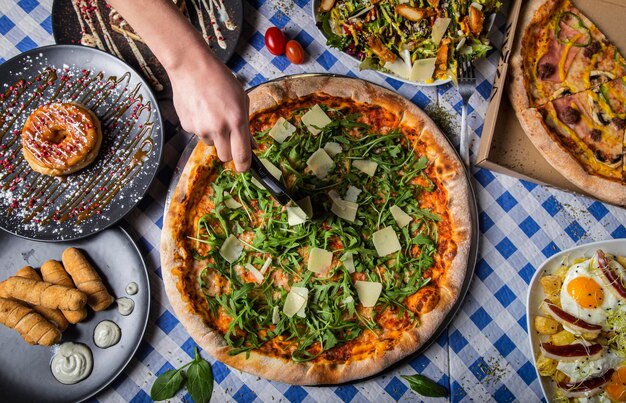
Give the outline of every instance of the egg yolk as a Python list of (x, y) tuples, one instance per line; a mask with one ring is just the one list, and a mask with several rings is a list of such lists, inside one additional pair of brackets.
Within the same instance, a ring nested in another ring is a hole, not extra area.
[(614, 401), (626, 401), (626, 367), (621, 367), (614, 372), (608, 384), (606, 385), (605, 390), (610, 399)]
[(586, 277), (577, 277), (570, 281), (567, 288), (568, 293), (579, 306), (588, 309), (595, 309), (602, 305), (604, 298), (604, 292), (601, 286), (597, 282), (590, 278)]

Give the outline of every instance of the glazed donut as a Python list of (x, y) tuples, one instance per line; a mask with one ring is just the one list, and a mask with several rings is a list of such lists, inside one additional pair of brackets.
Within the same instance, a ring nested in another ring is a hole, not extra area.
[(56, 102), (40, 106), (27, 119), (22, 130), (21, 143), (24, 157), (34, 171), (51, 176), (64, 176), (75, 172), (85, 167), (93, 162), (97, 156), (102, 142), (102, 134), (100, 121), (93, 112), (80, 104)]

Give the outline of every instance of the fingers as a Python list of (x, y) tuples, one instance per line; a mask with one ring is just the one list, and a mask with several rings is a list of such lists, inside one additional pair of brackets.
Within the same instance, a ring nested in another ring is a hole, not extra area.
[(231, 150), (236, 169), (239, 172), (243, 172), (249, 170), (251, 159), (251, 137), (247, 123), (243, 123), (236, 131), (231, 132), (230, 137), (230, 142)]
[(201, 134), (197, 136), (200, 138), (201, 142), (202, 140), (206, 145), (210, 146), (213, 146), (214, 144), (213, 140), (209, 134)]
[(232, 160), (231, 146), (230, 141), (230, 132), (227, 130), (221, 131), (212, 137), (217, 153), (219, 159), (223, 162), (227, 162)]

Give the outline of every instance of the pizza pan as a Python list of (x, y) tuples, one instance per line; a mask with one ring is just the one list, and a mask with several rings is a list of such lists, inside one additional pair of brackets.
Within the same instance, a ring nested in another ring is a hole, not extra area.
[(614, 255), (626, 256), (626, 239), (615, 239), (611, 240), (599, 241), (581, 245), (559, 252), (548, 259), (538, 268), (529, 285), (527, 297), (527, 327), (529, 338), (530, 347), (533, 357), (533, 364), (544, 396), (547, 401), (552, 401), (556, 393), (556, 387), (554, 382), (550, 378), (540, 375), (535, 361), (541, 352), (539, 334), (534, 330), (534, 318), (538, 315), (544, 315), (541, 309), (545, 296), (540, 280), (543, 275), (553, 273), (565, 260), (570, 262), (579, 257), (590, 257), (599, 249)]
[[(70, 45), (54, 45), (31, 50), (16, 56), (0, 66), (0, 93), (4, 93), (4, 99), (0, 99), (0, 213), (0, 228), (19, 236), (31, 239), (50, 241), (74, 240), (88, 236), (113, 225), (128, 213), (142, 198), (156, 174), (160, 161), (163, 143), (163, 134), (161, 114), (153, 94), (143, 78), (122, 61), (102, 51), (86, 47)], [(51, 101), (78, 102), (91, 109), (100, 119), (103, 137), (102, 145), (95, 161), (88, 167), (62, 178), (42, 175), (32, 171), (22, 156), (20, 134), (26, 119), (36, 108)]]
[[(112, 30), (109, 20), (110, 9), (105, 0), (88, 0), (76, 2), (75, 0), (54, 0), (52, 8), (52, 29), (55, 42), (59, 44), (81, 44), (82, 29), (77, 12), (72, 3), (92, 3), (98, 7), (91, 15), (94, 27), (102, 42), (104, 50), (110, 53), (115, 54), (110, 44), (104, 40), (103, 29), (109, 35), (121, 58), (151, 81), (147, 75), (143, 65), (147, 66), (163, 89), (162, 90), (155, 84), (152, 88), (158, 92), (159, 98), (171, 97), (171, 85), (166, 72), (147, 46), (143, 42), (136, 40), (128, 40), (121, 34)], [(234, 53), (241, 34), (243, 23), (243, 0), (227, 0), (223, 2), (228, 13), (236, 27), (232, 30), (227, 29), (222, 21), (218, 19), (225, 44), (225, 48), (220, 47), (217, 41), (216, 36), (211, 27), (209, 15), (207, 10), (212, 0), (184, 0), (188, 15), (197, 30), (201, 31), (204, 24), (204, 36), (209, 37), (208, 42), (214, 54), (223, 62), (227, 62)], [(137, 50), (145, 60), (145, 64), (137, 58), (131, 46), (135, 46)], [(202, 21), (198, 16), (198, 10), (195, 5), (199, 7), (202, 14)], [(100, 13), (103, 22), (100, 22), (96, 13)], [(87, 25), (87, 30), (92, 33), (91, 28)]]
[[(85, 321), (70, 326), (63, 334), (61, 342), (78, 342), (87, 345), (93, 353), (93, 371), (86, 379), (73, 385), (60, 384), (52, 375), (50, 365), (54, 347), (32, 346), (23, 341), (17, 332), (0, 325), (0, 382), (2, 393), (1, 401), (22, 402), (64, 402), (85, 400), (102, 390), (114, 380), (126, 367), (135, 353), (143, 337), (147, 324), (150, 302), (150, 289), (147, 271), (140, 253), (130, 236), (121, 228), (116, 226), (91, 237), (79, 241), (64, 243), (50, 243), (38, 242), (15, 237), (0, 231), (0, 259), (3, 263), (0, 267), (0, 280), (4, 280), (26, 264), (38, 269), (44, 261), (51, 259), (60, 260), (64, 249), (72, 246), (83, 250), (96, 267), (112, 295), (131, 298), (135, 304), (134, 312), (127, 316), (120, 316), (115, 303), (105, 310), (95, 313), (91, 311)], [(101, 349), (95, 346), (92, 339), (95, 326), (102, 320), (111, 320), (118, 324), (122, 331), (120, 343), (106, 349)], [(130, 296), (125, 293), (126, 285), (134, 281), (138, 286), (137, 294)]]
[[(468, 262), (467, 271), (458, 297), (451, 309), (433, 335), (413, 354), (383, 370), (382, 372), (389, 371), (413, 359), (417, 356), (425, 352), (451, 324), (462, 305), (471, 285), (478, 256), (479, 238), (478, 209), (476, 196), (470, 176), (465, 168), (464, 172), (469, 188), (468, 198), (470, 215), (472, 226), (470, 249), (468, 256)], [(189, 158), (198, 142), (197, 136), (193, 136), (189, 141), (182, 153), (171, 179), (164, 209), (165, 215), (168, 210), (170, 201), (174, 193), (181, 175)], [(362, 79), (336, 74), (310, 73), (287, 76), (271, 80), (265, 83), (282, 81), (286, 79), (314, 77), (319, 76), (338, 77), (356, 80), (362, 80)], [(458, 153), (448, 138), (444, 136), (454, 151), (459, 163), (464, 167)], [(364, 379), (347, 382), (354, 383), (363, 381)], [(257, 87), (252, 87), (247, 90), (250, 91)], [(371, 82), (369, 84), (380, 86)]]

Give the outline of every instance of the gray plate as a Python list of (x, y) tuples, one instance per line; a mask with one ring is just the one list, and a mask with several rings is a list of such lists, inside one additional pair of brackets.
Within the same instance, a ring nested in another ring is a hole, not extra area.
[[(16, 235), (31, 239), (54, 241), (79, 239), (93, 234), (114, 224), (127, 214), (145, 194), (155, 175), (160, 161), (163, 142), (162, 120), (157, 103), (148, 85), (132, 68), (120, 60), (104, 52), (87, 47), (68, 45), (56, 45), (34, 49), (19, 55), (0, 65), (0, 94), (19, 80), (33, 81), (18, 99), (15, 106), (9, 107), (15, 96), (0, 102), (0, 227)], [(45, 176), (32, 171), (22, 157), (20, 134), (27, 117), (40, 105), (50, 102), (53, 98), (57, 101), (83, 103), (101, 119), (103, 142), (97, 158), (89, 167), (61, 179)], [(35, 81), (37, 76), (47, 68), (55, 69), (57, 78), (44, 88), (45, 80)], [(120, 82), (112, 85), (113, 89), (106, 89), (106, 77), (117, 77)], [(105, 79), (79, 82), (86, 73), (89, 80), (101, 71)], [(78, 219), (81, 210), (93, 212), (90, 217)], [(43, 89), (42, 96), (27, 102), (39, 88)], [(74, 86), (55, 95), (61, 84)], [(111, 110), (128, 104), (128, 108), (115, 114)], [(144, 105), (150, 105), (150, 109), (136, 108), (140, 102)], [(64, 83), (62, 77), (71, 74), (72, 78)], [(2, 115), (5, 107), (14, 115)], [(22, 102), (25, 108), (20, 111)]]
[[(150, 292), (147, 272), (141, 255), (129, 235), (119, 227), (115, 227), (83, 240), (64, 244), (36, 242), (17, 238), (0, 231), (0, 279), (5, 279), (27, 264), (38, 269), (48, 258), (60, 260), (64, 248), (75, 246), (85, 251), (96, 266), (109, 290), (116, 298), (128, 297), (134, 300), (136, 309), (128, 316), (120, 316), (115, 303), (105, 311), (94, 313), (90, 310), (86, 320), (76, 325), (70, 325), (63, 334), (61, 342), (71, 341), (87, 344), (93, 353), (94, 366), (90, 377), (74, 385), (64, 385), (55, 380), (50, 370), (50, 361), (52, 357), (52, 347), (30, 346), (13, 330), (0, 325), (0, 379), (1, 401), (57, 402), (80, 401), (95, 395), (115, 379), (131, 360), (141, 341), (147, 324), (150, 301)], [(122, 330), (121, 341), (116, 345), (102, 350), (93, 344), (93, 330), (101, 320), (111, 320), (117, 323)], [(139, 291), (131, 297), (126, 294), (125, 289), (128, 282), (137, 282)]]
[[(478, 208), (475, 193), (469, 173), (465, 169), (465, 174), (469, 188), (469, 194), (470, 216), (472, 224), (471, 243), (468, 258), (468, 266), (466, 275), (460, 291), (459, 297), (452, 307), (448, 314), (434, 333), (415, 353), (383, 371), (389, 370), (405, 363), (424, 353), (438, 338), (447, 328), (452, 322), (462, 305), (466, 295), (470, 288), (473, 277), (478, 256), (479, 238)], [(183, 151), (172, 176), (167, 196), (164, 210), (164, 214), (167, 214), (169, 204), (186, 164), (198, 141), (197, 137), (193, 136)], [(272, 82), (278, 82), (285, 79), (314, 77), (321, 76), (338, 77), (357, 80), (363, 80), (357, 78), (336, 74), (310, 73), (308, 74), (300, 74), (281, 77), (261, 84), (259, 86)], [(452, 144), (448, 138), (443, 136), (450, 145), (460, 163), (464, 167), (460, 157)], [(248, 92), (258, 87), (258, 85), (247, 90)], [(386, 90), (387, 89), (374, 83), (368, 82), (371, 84), (376, 85)], [(349, 383), (356, 383), (362, 380), (356, 380)], [(372, 376), (373, 377), (380, 375), (380, 373)]]

